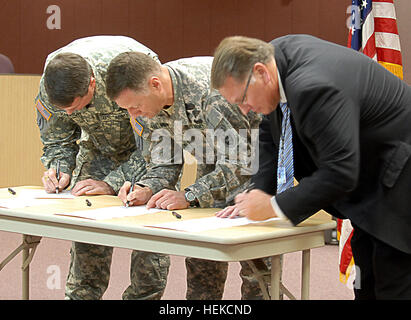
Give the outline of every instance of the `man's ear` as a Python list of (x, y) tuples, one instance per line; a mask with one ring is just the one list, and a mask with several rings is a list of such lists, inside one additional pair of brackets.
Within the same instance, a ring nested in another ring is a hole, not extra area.
[(157, 76), (153, 76), (149, 78), (148, 84), (149, 88), (154, 90), (156, 91), (160, 90), (162, 85), (160, 80)]
[(96, 81), (94, 77), (92, 75), (90, 78), (90, 82), (89, 86), (93, 88), (94, 90), (96, 83)]
[(264, 83), (268, 83), (270, 81), (270, 77), (267, 66), (264, 64), (260, 62), (256, 62), (254, 66), (254, 76), (263, 80)]

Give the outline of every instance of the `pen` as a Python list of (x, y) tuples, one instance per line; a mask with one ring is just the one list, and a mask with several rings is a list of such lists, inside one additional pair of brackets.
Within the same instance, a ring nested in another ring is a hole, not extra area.
[[(57, 160), (57, 164), (56, 173), (57, 182), (59, 182), (60, 170), (60, 160)], [(57, 184), (56, 189), (56, 194), (60, 193), (59, 192), (59, 187)]]
[(248, 187), (245, 191), (247, 193), (251, 191), (253, 188), (254, 190), (255, 184), (256, 183), (250, 183)]
[(12, 195), (16, 195), (16, 193), (12, 188), (8, 188), (8, 192), (12, 194)]
[(173, 217), (174, 215), (177, 219), (181, 219), (182, 216), (176, 212), (174, 211), (172, 211)]
[[(131, 183), (131, 187), (128, 194), (131, 194), (132, 193), (134, 189), (135, 181), (136, 180), (135, 177), (133, 177)], [(129, 201), (127, 201), (125, 206), (128, 207), (129, 207)]]

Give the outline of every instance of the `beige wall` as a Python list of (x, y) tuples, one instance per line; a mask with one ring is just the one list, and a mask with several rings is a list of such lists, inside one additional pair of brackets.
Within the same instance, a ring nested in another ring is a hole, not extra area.
[[(39, 159), (42, 153), (42, 145), (39, 136), (39, 132), (36, 122), (36, 114), (34, 104), (34, 99), (37, 94), (40, 76), (14, 75), (0, 75), (0, 108), (1, 112), (0, 133), (0, 187), (16, 186), (21, 185), (41, 185), (41, 179), (44, 169)], [(185, 164), (181, 184), (182, 189), (195, 181), (196, 171), (196, 159), (185, 152)]]
[(40, 161), (41, 151), (41, 143), (39, 137), (39, 132), (36, 122), (36, 116), (34, 103), (34, 99), (37, 93), (40, 76), (13, 75), (14, 76), (0, 75), (0, 108), (1, 112), (0, 133), (0, 187), (23, 185), (37, 185), (41, 184), (41, 176), (44, 170)]

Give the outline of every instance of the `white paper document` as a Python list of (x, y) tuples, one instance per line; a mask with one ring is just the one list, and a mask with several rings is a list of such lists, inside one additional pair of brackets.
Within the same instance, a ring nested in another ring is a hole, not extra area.
[(57, 213), (54, 215), (59, 215), (75, 217), (88, 219), (95, 220), (100, 220), (132, 216), (136, 216), (163, 211), (167, 210), (157, 209), (155, 208), (147, 209), (145, 205), (135, 206), (130, 207), (120, 206), (115, 206), (89, 210), (76, 211), (63, 213)]
[(0, 207), (11, 209), (22, 208), (32, 206), (46, 205), (51, 204), (55, 204), (55, 201), (49, 199), (71, 199), (75, 197), (68, 191), (64, 191), (59, 194), (47, 194), (44, 189), (21, 189), (17, 191), (15, 195), (9, 198), (4, 199), (0, 199)]
[(259, 223), (270, 221), (280, 220), (280, 218), (273, 218), (262, 221), (253, 221), (243, 217), (235, 218), (231, 218), (209, 217), (205, 218), (186, 220), (181, 220), (164, 223), (150, 225), (146, 225), (146, 227), (150, 227), (170, 229), (181, 231), (193, 232), (197, 232), (209, 230), (239, 226), (250, 224)]
[(43, 205), (54, 204), (56, 201), (45, 199), (40, 199), (28, 198), (26, 199), (22, 197), (18, 198), (16, 198), (0, 199), (0, 207), (10, 209), (25, 208), (23, 207), (36, 206)]
[(18, 198), (23, 198), (46, 199), (73, 199), (76, 197), (75, 196), (71, 194), (69, 190), (64, 190), (58, 193), (59, 194), (53, 193), (48, 193), (43, 189), (26, 189), (19, 191), (17, 194)]

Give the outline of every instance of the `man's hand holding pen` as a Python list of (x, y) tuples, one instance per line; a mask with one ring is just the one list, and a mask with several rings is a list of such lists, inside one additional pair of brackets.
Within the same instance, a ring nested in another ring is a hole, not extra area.
[(127, 201), (129, 206), (133, 206), (142, 205), (146, 204), (152, 196), (153, 194), (150, 188), (148, 187), (143, 187), (137, 184), (134, 184), (134, 187), (132, 191), (131, 190), (132, 183), (128, 181), (126, 181), (121, 188), (118, 194), (118, 195), (122, 202), (126, 205)]
[(55, 193), (57, 189), (58, 190), (60, 191), (64, 189), (69, 185), (70, 181), (70, 175), (62, 172), (59, 170), (60, 171), (59, 175), (59, 179), (57, 179), (57, 175), (56, 168), (53, 168), (53, 167), (48, 170), (44, 172), (42, 179), (43, 184), (46, 192), (49, 193)]

